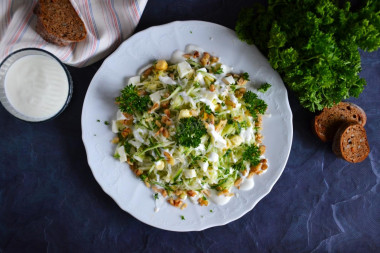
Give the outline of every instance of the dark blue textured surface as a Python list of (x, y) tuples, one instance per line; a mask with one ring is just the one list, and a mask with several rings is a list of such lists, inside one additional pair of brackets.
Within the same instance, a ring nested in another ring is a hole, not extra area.
[[(213, 228), (200, 232), (182, 233), (168, 232), (145, 225), (121, 210), (101, 189), (92, 176), (81, 139), (80, 117), (84, 96), (92, 77), (100, 66), (100, 62), (83, 69), (69, 68), (74, 81), (74, 93), (71, 103), (62, 115), (50, 122), (31, 124), (16, 120), (0, 106), (0, 252), (48, 251), (53, 252), (245, 252), (328, 252), (380, 252), (380, 137), (379, 133), (380, 119), (380, 51), (372, 53), (362, 53), (363, 76), (369, 84), (359, 98), (351, 100), (364, 108), (368, 117), (366, 128), (371, 148), (370, 157), (360, 164), (350, 164), (336, 158), (329, 144), (320, 143), (313, 135), (310, 129), (311, 114), (300, 107), (290, 92), (289, 97), (294, 117), (294, 139), (288, 163), (281, 177), (271, 192), (251, 211), (240, 219), (225, 226)], [(174, 0), (166, 1), (150, 0), (137, 30), (173, 21), (194, 19), (210, 21), (233, 28), (239, 11), (242, 7), (250, 5), (249, 1), (236, 0), (232, 1), (180, 1)]]

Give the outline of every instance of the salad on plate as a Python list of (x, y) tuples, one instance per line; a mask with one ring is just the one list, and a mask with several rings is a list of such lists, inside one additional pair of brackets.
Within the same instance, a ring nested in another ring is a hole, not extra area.
[[(116, 119), (112, 121), (112, 131), (117, 135), (112, 141), (116, 146), (114, 157), (123, 162), (128, 163), (135, 175), (154, 191), (153, 195), (157, 202), (165, 200), (172, 205), (182, 209), (187, 206), (187, 199), (206, 207), (210, 201), (222, 205), (227, 203), (234, 194), (233, 189), (248, 190), (253, 188), (253, 176), (265, 172), (268, 168), (268, 163), (264, 156), (265, 150), (260, 132), (262, 124), (262, 117), (267, 109), (267, 104), (254, 91), (247, 89), (251, 81), (247, 72), (233, 73), (231, 68), (221, 62), (219, 58), (211, 55), (198, 47), (189, 45), (184, 52), (177, 50), (169, 61), (159, 59), (143, 69), (139, 75), (130, 78), (116, 100), (118, 108)], [(265, 92), (271, 84), (264, 84), (256, 91)]]

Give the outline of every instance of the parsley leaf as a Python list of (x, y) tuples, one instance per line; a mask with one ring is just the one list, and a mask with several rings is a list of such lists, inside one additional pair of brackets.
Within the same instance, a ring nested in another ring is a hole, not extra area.
[(128, 113), (133, 114), (136, 112), (142, 113), (146, 111), (147, 111), (149, 102), (150, 102), (150, 99), (148, 95), (143, 96), (139, 96), (137, 92), (136, 87), (132, 85), (128, 85), (121, 91), (121, 95), (115, 99), (117, 104), (119, 105), (119, 109), (123, 112), (127, 112)]
[(250, 145), (252, 146), (247, 146), (243, 154), (243, 160), (250, 162), (251, 165), (254, 166), (260, 163), (260, 157), (261, 153), (259, 149), (259, 147), (254, 144)]
[(250, 75), (246, 72), (245, 71), (242, 75), (243, 79), (249, 81), (250, 81), (249, 76)]
[(201, 142), (201, 137), (207, 133), (207, 131), (201, 120), (197, 118), (193, 117), (188, 117), (190, 118), (184, 118), (180, 119), (180, 121), (175, 137), (178, 144), (181, 145), (188, 147), (198, 147)]
[(249, 111), (254, 119), (256, 119), (259, 113), (260, 114), (264, 114), (267, 108), (267, 104), (262, 100), (258, 98), (256, 94), (250, 91), (248, 91), (243, 95), (243, 99), (246, 104), (246, 106)]
[(261, 85), (259, 89), (258, 87), (258, 91), (264, 93), (272, 86), (268, 83), (264, 83), (266, 84)]
[(207, 104), (205, 107), (205, 112), (208, 114), (213, 114), (212, 110), (211, 109)]

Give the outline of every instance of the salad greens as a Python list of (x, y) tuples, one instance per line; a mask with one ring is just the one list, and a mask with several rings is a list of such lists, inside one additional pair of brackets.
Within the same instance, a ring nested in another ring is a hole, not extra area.
[[(116, 100), (119, 107), (116, 117), (112, 122), (112, 131), (118, 136), (112, 141), (117, 144), (114, 157), (123, 162), (128, 162), (135, 174), (147, 184), (165, 191), (164, 195), (185, 197), (188, 195), (198, 199), (199, 205), (207, 205), (209, 196), (203, 192), (212, 190), (227, 192), (234, 186), (236, 180), (246, 177), (250, 174), (250, 168), (260, 163), (263, 157), (261, 137), (257, 141), (256, 137), (260, 135), (261, 115), (266, 112), (267, 104), (254, 93), (245, 89), (249, 79), (248, 73), (225, 73), (229, 68), (221, 63), (218, 58), (207, 56), (213, 60), (205, 64), (200, 55), (195, 53), (181, 62), (169, 64), (163, 60), (157, 61), (140, 76), (132, 77)], [(170, 204), (177, 205), (179, 201), (170, 199)], [(154, 198), (159, 198), (155, 193)]]
[(321, 110), (325, 107), (330, 107), (344, 99), (351, 97), (358, 97), (367, 83), (357, 75), (361, 70), (361, 63), (358, 47), (369, 52), (377, 50), (380, 45), (380, 1), (374, 0), (360, 1), (361, 5), (353, 8), (349, 1), (317, 0), (270, 0), (267, 7), (256, 3), (253, 8), (241, 10), (235, 29), (240, 39), (250, 44), (254, 44), (267, 56), (272, 67), (278, 71), (289, 88), (295, 92), (302, 106), (313, 112)]

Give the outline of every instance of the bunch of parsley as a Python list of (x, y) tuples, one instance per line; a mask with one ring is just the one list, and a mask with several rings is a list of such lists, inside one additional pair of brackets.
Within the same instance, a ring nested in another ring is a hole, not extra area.
[(325, 107), (330, 107), (344, 99), (351, 97), (358, 97), (367, 83), (357, 75), (361, 70), (361, 63), (358, 48), (371, 52), (378, 49), (380, 45), (380, 1), (376, 0), (359, 1), (363, 4), (354, 10), (349, 2), (326, 0), (269, 0), (268, 7), (257, 5), (250, 9), (244, 9), (240, 14), (235, 29), (240, 39), (250, 44), (254, 44), (267, 56), (272, 67), (278, 71), (287, 85), (296, 93), (302, 106), (313, 112), (321, 110)]

